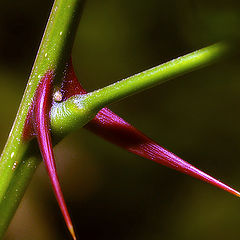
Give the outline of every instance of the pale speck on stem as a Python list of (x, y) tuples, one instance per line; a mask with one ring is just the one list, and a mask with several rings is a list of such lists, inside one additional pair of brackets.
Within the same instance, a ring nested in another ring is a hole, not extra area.
[(58, 90), (54, 92), (53, 98), (55, 102), (61, 102), (62, 100), (62, 92), (61, 94), (60, 90)]
[(18, 164), (17, 160), (16, 163), (15, 161), (12, 167), (12, 170), (15, 170), (17, 165), (18, 165)]

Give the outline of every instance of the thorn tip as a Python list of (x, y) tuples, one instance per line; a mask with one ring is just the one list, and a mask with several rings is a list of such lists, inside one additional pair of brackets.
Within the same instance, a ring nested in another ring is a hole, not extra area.
[(69, 225), (68, 228), (71, 235), (73, 239), (73, 240), (77, 240), (73, 226), (74, 225)]

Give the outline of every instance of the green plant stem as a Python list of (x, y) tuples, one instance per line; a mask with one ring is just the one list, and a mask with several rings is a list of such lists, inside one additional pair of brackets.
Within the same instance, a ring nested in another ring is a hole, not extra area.
[(123, 80), (117, 82), (108, 86), (85, 95), (76, 95), (63, 102), (57, 103), (52, 107), (51, 118), (51, 128), (54, 134), (61, 137), (71, 131), (84, 125), (94, 117), (100, 109), (107, 105), (141, 91), (162, 83), (173, 78), (187, 73), (212, 63), (229, 53), (230, 47), (227, 43), (221, 42), (193, 52), (165, 63), (158, 66), (135, 75)]
[(100, 108), (143, 90), (147, 89), (156, 85), (162, 83), (180, 75), (182, 75), (212, 63), (221, 57), (226, 55), (229, 50), (229, 46), (225, 43), (221, 42), (193, 52), (189, 54), (177, 58), (167, 62), (158, 66), (135, 75), (123, 80), (110, 85), (99, 90), (95, 91), (91, 93), (92, 102), (96, 103), (99, 109)]
[[(0, 238), (2, 237), (12, 216), (15, 211), (28, 183), (33, 172), (34, 166), (38, 166), (38, 161), (33, 159), (24, 161), (24, 154), (28, 148), (28, 143), (23, 142), (22, 137), (24, 126), (30, 106), (31, 106), (37, 87), (41, 79), (48, 70), (52, 70), (55, 74), (55, 81), (60, 78), (64, 68), (65, 62), (69, 59), (75, 34), (80, 17), (83, 0), (55, 0), (41, 44), (24, 94), (16, 118), (4, 149), (1, 155), (0, 164)], [(18, 194), (14, 193), (13, 189), (18, 189)], [(32, 164), (28, 164), (30, 160)], [(2, 212), (4, 208), (4, 215)]]
[(2, 237), (8, 226), (16, 210), (16, 208), (19, 204), (25, 192), (27, 187), (29, 184), (36, 169), (40, 162), (37, 157), (30, 157), (25, 160), (21, 161), (20, 165), (18, 167), (18, 171), (16, 171), (16, 174), (12, 180), (4, 197), (0, 205), (1, 220), (0, 221), (0, 238)]
[[(53, 70), (55, 74), (55, 82), (61, 79), (61, 75), (66, 61), (69, 57), (71, 50), (73, 41), (80, 15), (80, 9), (83, 1), (78, 0), (56, 0), (53, 7), (32, 71), (21, 103), (15, 121), (1, 157), (0, 164), (0, 237), (1, 239), (16, 209), (35, 170), (39, 163), (34, 153), (32, 157), (26, 157), (25, 153), (28, 148), (28, 143), (22, 142), (22, 136), (27, 114), (31, 105), (38, 85), (43, 75), (49, 70)], [(145, 89), (168, 80), (172, 78), (211, 63), (221, 56), (225, 54), (228, 47), (223, 42), (215, 45), (208, 47), (156, 67), (86, 95), (73, 97), (63, 103), (55, 104), (52, 109), (52, 125), (55, 135), (62, 136), (68, 132), (82, 126), (92, 119), (100, 109), (108, 104)]]

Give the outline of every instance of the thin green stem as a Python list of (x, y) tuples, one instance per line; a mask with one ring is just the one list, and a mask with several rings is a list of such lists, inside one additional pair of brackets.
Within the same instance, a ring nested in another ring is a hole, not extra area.
[(180, 75), (182, 75), (207, 65), (214, 62), (221, 57), (226, 55), (230, 51), (230, 46), (225, 43), (218, 43), (208, 47), (198, 50), (186, 55), (182, 56), (153, 68), (140, 73), (123, 80), (117, 82), (108, 86), (85, 95), (77, 95), (61, 103), (56, 103), (52, 108), (52, 112), (51, 127), (54, 134), (58, 136), (62, 136), (75, 129), (84, 125), (94, 117), (99, 110), (107, 105), (141, 91), (162, 83)]
[[(29, 181), (33, 171), (27, 169), (33, 169), (33, 165), (38, 166), (38, 161), (32, 158), (30, 166), (28, 163), (30, 160), (24, 162), (24, 154), (28, 147), (28, 143), (23, 142), (22, 137), (25, 122), (38, 85), (41, 79), (48, 70), (52, 70), (55, 74), (55, 82), (63, 73), (64, 65), (70, 56), (72, 45), (79, 20), (83, 1), (79, 0), (55, 0), (48, 22), (32, 71), (23, 97), (15, 120), (10, 134), (0, 159), (0, 210), (4, 209), (5, 214), (0, 213), (0, 238), (1, 238), (9, 222), (12, 217), (12, 213), (15, 211)], [(20, 194), (14, 195), (13, 190), (17, 188), (19, 193)], [(17, 187), (21, 183), (23, 187)], [(12, 198), (16, 198), (14, 202)]]
[(177, 58), (167, 62), (158, 66), (135, 75), (123, 80), (110, 85), (99, 90), (95, 91), (91, 93), (91, 97), (96, 104), (101, 108), (107, 105), (129, 96), (138, 92), (145, 90), (158, 84), (160, 84), (178, 76), (182, 75), (212, 63), (221, 57), (226, 55), (229, 50), (229, 45), (225, 43), (221, 42), (193, 52), (189, 54)]

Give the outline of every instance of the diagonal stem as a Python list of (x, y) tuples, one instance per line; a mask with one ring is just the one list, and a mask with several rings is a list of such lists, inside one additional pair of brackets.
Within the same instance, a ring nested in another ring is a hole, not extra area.
[[(2, 237), (22, 197), (27, 184), (30, 180), (30, 175), (32, 175), (34, 171), (32, 169), (35, 161), (35, 168), (38, 164), (37, 158), (32, 158), (31, 165), (28, 165), (28, 160), (24, 161), (26, 158), (25, 154), (29, 147), (29, 143), (23, 140), (23, 132), (29, 110), (31, 106), (38, 86), (41, 79), (47, 71), (51, 70), (55, 76), (55, 80), (61, 77), (64, 67), (66, 59), (68, 59), (70, 55), (74, 38), (80, 17), (83, 0), (55, 0), (40, 47), (38, 51), (34, 65), (23, 97), (16, 117), (11, 131), (6, 144), (0, 158), (0, 210), (8, 214), (2, 214), (0, 211), (0, 238)], [(13, 189), (17, 190), (21, 189), (20, 193), (14, 195), (16, 198), (13, 203)], [(20, 182), (24, 185), (20, 187), (12, 183), (16, 183)], [(37, 155), (39, 153), (35, 151), (33, 155)], [(25, 173), (19, 175), (19, 171)], [(26, 170), (30, 167), (29, 171)]]
[(112, 103), (120, 100), (131, 95), (147, 89), (154, 86), (165, 82), (171, 79), (190, 72), (203, 67), (214, 62), (224, 56), (229, 52), (230, 48), (229, 44), (224, 42), (220, 42), (213, 45), (197, 50), (193, 52), (177, 58), (130, 77), (112, 84), (103, 88), (90, 93), (91, 100), (95, 103), (101, 108)]
[(69, 132), (84, 125), (92, 119), (103, 107), (126, 97), (167, 81), (175, 77), (185, 74), (212, 63), (229, 53), (230, 47), (227, 43), (221, 42), (177, 58), (155, 67), (132, 76), (123, 80), (119, 81), (108, 86), (84, 95), (76, 95), (63, 102), (54, 104), (51, 111), (52, 118), (51, 119), (51, 127), (54, 134), (58, 136), (63, 136)]

